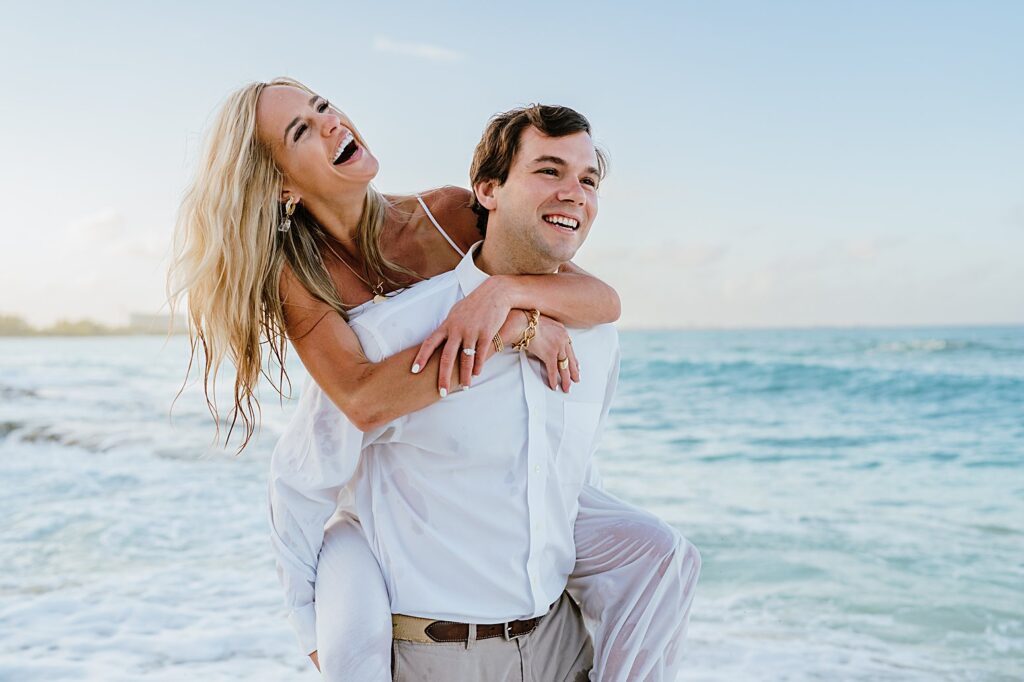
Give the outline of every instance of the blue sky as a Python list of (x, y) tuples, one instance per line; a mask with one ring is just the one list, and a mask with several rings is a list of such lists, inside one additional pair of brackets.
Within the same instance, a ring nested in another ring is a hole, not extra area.
[(613, 162), (602, 190), (601, 215), (577, 261), (617, 286), (624, 297), (624, 325), (719, 327), (1024, 322), (1024, 3), (932, 2), (417, 3), (313, 2), (135, 3), (6, 3), (0, 34), (3, 97), (0, 101), (0, 195), (5, 215), (0, 220), (0, 313), (18, 313), (37, 323), (82, 315), (119, 323), (131, 312), (160, 308), (171, 227), (210, 115), (229, 91), (249, 81), (287, 74), (305, 81), (350, 113), (382, 162), (378, 185), (385, 191), (410, 191), (448, 183), (465, 185), (470, 153), (489, 114), (533, 101), (568, 104), (587, 114)]

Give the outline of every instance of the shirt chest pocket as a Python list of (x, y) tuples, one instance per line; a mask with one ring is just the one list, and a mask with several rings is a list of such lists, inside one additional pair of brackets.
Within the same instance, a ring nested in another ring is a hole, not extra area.
[(584, 475), (593, 452), (602, 410), (602, 404), (593, 402), (577, 402), (567, 401), (562, 404), (562, 433), (556, 457), (556, 463), (564, 491), (574, 498), (582, 487)]

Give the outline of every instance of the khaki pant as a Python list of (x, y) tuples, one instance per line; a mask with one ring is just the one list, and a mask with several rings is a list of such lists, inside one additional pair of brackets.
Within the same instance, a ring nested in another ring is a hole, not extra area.
[(396, 640), (393, 644), (393, 681), (401, 682), (587, 682), (593, 663), (593, 648), (577, 606), (567, 594), (563, 595), (533, 632), (510, 641), (500, 637), (464, 643), (424, 643)]

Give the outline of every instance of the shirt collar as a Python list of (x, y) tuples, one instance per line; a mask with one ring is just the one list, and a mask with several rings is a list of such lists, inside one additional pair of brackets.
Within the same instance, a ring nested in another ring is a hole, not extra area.
[(455, 270), (463, 295), (467, 297), (490, 276), (478, 268), (475, 263), (474, 256), (479, 247), (483, 244), (483, 239), (472, 245), (468, 250), (466, 254), (457, 266)]

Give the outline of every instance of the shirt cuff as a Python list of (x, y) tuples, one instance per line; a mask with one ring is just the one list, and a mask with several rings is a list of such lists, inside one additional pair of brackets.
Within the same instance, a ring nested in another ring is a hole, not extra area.
[(309, 654), (317, 649), (316, 626), (316, 619), (315, 608), (312, 604), (292, 610), (288, 617), (290, 623), (296, 632), (301, 647), (304, 653)]

